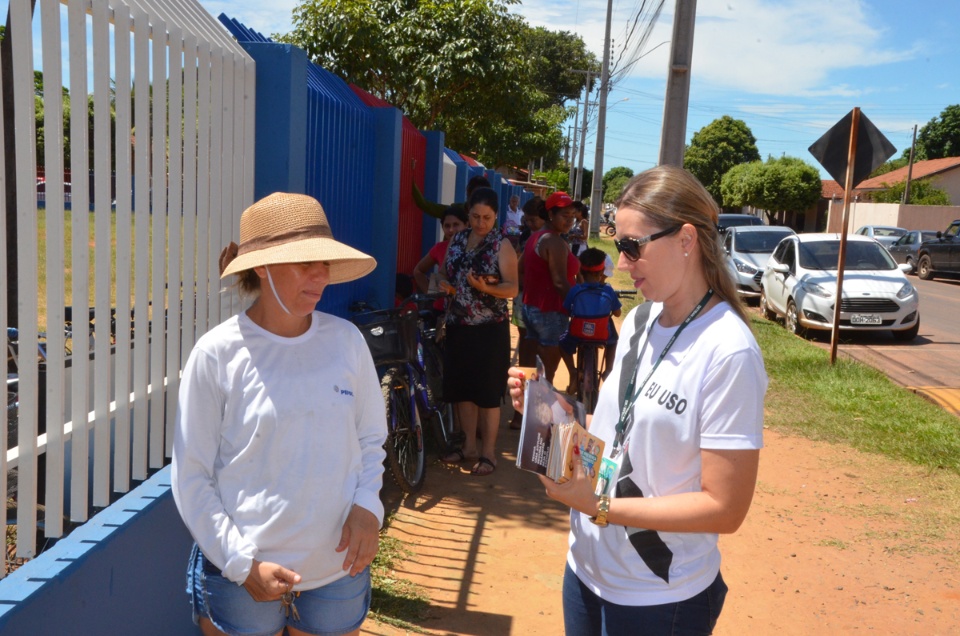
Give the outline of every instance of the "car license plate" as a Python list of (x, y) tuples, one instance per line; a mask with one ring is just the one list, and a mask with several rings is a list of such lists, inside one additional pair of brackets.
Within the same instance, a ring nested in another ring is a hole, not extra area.
[(850, 320), (851, 325), (881, 325), (882, 321), (880, 316), (876, 314), (853, 314)]

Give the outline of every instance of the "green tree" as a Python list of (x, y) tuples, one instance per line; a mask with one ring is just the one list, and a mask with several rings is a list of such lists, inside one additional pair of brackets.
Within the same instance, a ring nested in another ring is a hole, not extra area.
[(932, 119), (918, 130), (915, 157), (918, 160), (960, 156), (960, 104), (945, 107), (939, 116)]
[(684, 167), (697, 177), (718, 203), (722, 205), (721, 180), (724, 174), (735, 165), (760, 160), (755, 137), (745, 122), (726, 115), (709, 124), (694, 134), (684, 156)]
[(621, 174), (610, 179), (609, 182), (605, 183), (603, 193), (603, 203), (613, 203), (618, 199), (627, 183), (629, 182), (633, 175), (629, 175)]
[(542, 27), (526, 27), (519, 44), (524, 56), (530, 67), (529, 81), (532, 85), (547, 93), (552, 103), (562, 107), (567, 101), (576, 100), (581, 96), (587, 77), (580, 73), (570, 73), (571, 69), (600, 72), (600, 62), (588, 49), (580, 36), (567, 31), (551, 31)]
[(722, 178), (721, 185), (724, 206), (731, 207), (751, 206), (766, 211), (768, 215), (780, 211), (802, 212), (817, 202), (821, 195), (822, 185), (819, 173), (816, 168), (800, 159), (786, 156), (779, 158), (769, 158), (765, 163), (758, 161), (738, 165), (730, 169)]
[(485, 165), (525, 165), (529, 159), (543, 157), (546, 166), (557, 166), (563, 141), (564, 101), (579, 93), (585, 77), (565, 72), (572, 65), (599, 66), (577, 36), (529, 27), (520, 16), (509, 13), (508, 8), (517, 0), (302, 0), (293, 11), (293, 32), (273, 37), (304, 49), (314, 62), (401, 109), (418, 128), (444, 130), (448, 146), (475, 152)]
[(785, 156), (778, 158), (769, 158), (765, 164), (762, 178), (763, 186), (762, 208), (768, 212), (783, 211), (803, 212), (816, 203), (822, 195), (822, 182), (818, 169), (799, 158)]
[[(911, 181), (910, 204), (921, 205), (951, 205), (949, 195), (943, 190), (933, 186), (928, 179)], [(905, 189), (905, 181), (901, 181), (879, 192), (873, 193), (872, 200), (879, 203), (902, 203)]]
[(764, 165), (760, 160), (754, 162), (738, 164), (726, 172), (721, 179), (721, 194), (723, 207), (733, 207), (740, 208), (746, 206), (758, 207), (763, 198), (763, 184), (762, 180)]
[[(617, 198), (627, 180), (634, 176), (634, 172), (631, 168), (623, 166), (616, 166), (605, 172), (602, 178), (602, 189), (604, 202), (611, 202)], [(612, 187), (615, 179), (618, 185)], [(610, 192), (613, 188), (616, 192)], [(626, 177), (625, 181), (622, 177)]]

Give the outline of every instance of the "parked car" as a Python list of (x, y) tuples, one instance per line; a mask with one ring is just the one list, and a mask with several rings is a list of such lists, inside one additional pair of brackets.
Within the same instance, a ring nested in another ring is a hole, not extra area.
[(921, 244), (925, 241), (936, 240), (937, 236), (937, 231), (931, 231), (911, 230), (902, 236), (890, 246), (887, 248), (890, 253), (898, 264), (908, 264), (911, 268), (907, 273), (915, 273), (918, 260), (918, 252)]
[[(787, 329), (802, 336), (807, 329), (830, 330), (833, 322), (837, 285), (837, 268), (841, 237), (836, 234), (801, 234), (784, 238), (771, 256), (762, 276), (760, 309), (769, 320), (783, 315)], [(911, 340), (917, 336), (920, 324), (918, 292), (905, 276), (907, 265), (898, 265), (884, 248), (874, 240), (862, 235), (850, 235), (847, 240), (839, 327), (841, 331), (862, 330), (890, 330), (898, 340)]]
[(855, 234), (866, 236), (874, 239), (887, 247), (891, 245), (908, 231), (904, 228), (892, 226), (870, 225), (866, 225), (859, 228)]
[(759, 217), (748, 214), (730, 213), (722, 213), (718, 215), (718, 229), (721, 234), (725, 232), (728, 227), (738, 226), (759, 225), (764, 225), (763, 220)]
[(934, 239), (921, 244), (917, 253), (917, 275), (924, 280), (930, 280), (938, 276), (947, 276), (954, 277), (960, 273), (960, 238), (958, 234), (960, 230), (960, 220), (954, 220), (944, 232), (937, 232)]
[(760, 294), (760, 280), (766, 264), (771, 254), (782, 239), (795, 233), (791, 228), (781, 226), (747, 225), (729, 227), (722, 237), (724, 249), (728, 256), (728, 262), (737, 284), (738, 293), (745, 298), (758, 298)]

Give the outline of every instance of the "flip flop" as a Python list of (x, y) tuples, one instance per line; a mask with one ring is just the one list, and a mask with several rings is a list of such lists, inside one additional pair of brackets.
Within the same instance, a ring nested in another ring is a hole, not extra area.
[[(476, 464), (471, 471), (471, 474), (477, 476), (486, 476), (491, 474), (496, 470), (496, 465), (492, 461), (485, 457), (481, 456), (478, 459)], [(490, 466), (490, 470), (485, 472), (480, 472), (480, 468), (484, 465)]]

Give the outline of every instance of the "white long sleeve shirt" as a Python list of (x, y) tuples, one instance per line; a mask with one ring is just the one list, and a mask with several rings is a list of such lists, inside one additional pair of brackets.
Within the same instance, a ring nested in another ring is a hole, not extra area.
[(254, 560), (279, 563), (303, 576), (296, 589), (313, 589), (346, 575), (342, 568), (344, 554), (335, 552), (346, 517), (354, 503), (372, 512), (382, 524), (384, 510), (379, 498), (382, 479), (386, 425), (384, 404), (374, 364), (363, 337), (352, 323), (333, 316), (313, 311), (310, 328), (301, 336), (286, 339), (260, 328), (241, 312), (205, 334), (194, 348), (183, 371), (173, 451), (172, 490), (179, 512), (202, 552), (230, 580), (242, 585)]

